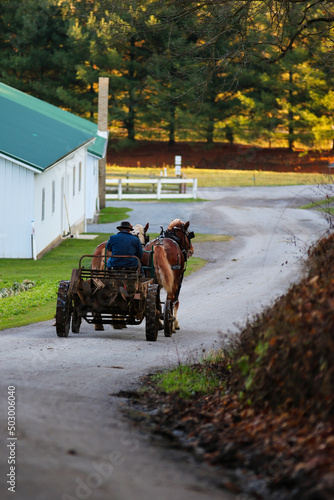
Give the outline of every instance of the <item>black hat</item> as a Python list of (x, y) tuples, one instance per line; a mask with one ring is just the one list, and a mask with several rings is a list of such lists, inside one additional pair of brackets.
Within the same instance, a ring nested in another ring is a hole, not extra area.
[(117, 226), (117, 229), (120, 230), (120, 231), (125, 229), (126, 230), (132, 230), (133, 228), (133, 226), (127, 221), (123, 221), (120, 226)]

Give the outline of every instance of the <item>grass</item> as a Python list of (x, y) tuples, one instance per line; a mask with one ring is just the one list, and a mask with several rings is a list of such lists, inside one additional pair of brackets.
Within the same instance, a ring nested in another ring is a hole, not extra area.
[(92, 254), (99, 243), (109, 238), (108, 234), (100, 233), (95, 240), (66, 239), (56, 248), (48, 252), (40, 259), (36, 261), (28, 259), (0, 259), (0, 287), (4, 288), (15, 282), (22, 282), (25, 278), (36, 282), (36, 287), (16, 296), (0, 299), (0, 330), (11, 327), (21, 326), (32, 323), (52, 319), (55, 313), (56, 303), (56, 294), (60, 280), (70, 280), (73, 267), (78, 267), (79, 258), (85, 254)]
[(197, 393), (207, 394), (213, 392), (221, 383), (220, 379), (211, 374), (209, 370), (201, 369), (196, 366), (188, 365), (181, 365), (175, 369), (159, 374), (155, 375), (155, 382), (160, 390), (166, 393), (174, 393), (181, 397), (188, 399), (192, 397)]
[(195, 239), (195, 243), (210, 242), (230, 241), (234, 237), (227, 235), (222, 235), (204, 234), (196, 234)]
[[(214, 234), (196, 233), (193, 242), (197, 243), (210, 242), (220, 242), (225, 241), (223, 242), (229, 241), (234, 238), (232, 236), (223, 234), (221, 235)], [(151, 240), (157, 238), (159, 235), (159, 233), (149, 233), (150, 239)]]
[[(286, 173), (259, 171), (220, 170), (206, 169), (200, 169), (188, 167), (181, 170), (189, 178), (198, 178), (198, 187), (224, 187), (235, 186), (239, 187), (246, 186), (278, 186), (293, 185), (326, 184), (328, 180), (328, 176), (320, 174)], [(107, 175), (114, 177), (126, 177), (128, 173), (132, 177), (160, 176), (161, 169), (157, 168), (134, 168), (120, 167), (113, 165), (107, 165)], [(175, 170), (172, 168), (167, 170), (167, 176), (175, 176)]]
[(333, 197), (329, 197), (323, 200), (320, 200), (316, 202), (305, 205), (299, 208), (306, 209), (311, 209), (315, 208), (317, 209), (333, 215), (334, 213), (334, 207), (331, 207), (328, 205), (334, 203), (334, 195)]
[(187, 268), (186, 266), (185, 276), (190, 275), (191, 273), (199, 271), (202, 267), (204, 267), (207, 262), (206, 260), (196, 257), (191, 257), (187, 262)]
[[(98, 233), (96, 238), (92, 240), (69, 238), (63, 241), (59, 246), (48, 252), (40, 259), (36, 261), (28, 259), (0, 259), (0, 289), (9, 287), (15, 282), (22, 282), (26, 279), (36, 282), (36, 286), (26, 292), (22, 292), (17, 295), (0, 299), (0, 330), (48, 320), (53, 318), (56, 310), (56, 296), (60, 280), (70, 280), (73, 267), (77, 268), (81, 256), (87, 254), (93, 254), (96, 246), (109, 238), (110, 233)], [(186, 275), (196, 272), (206, 264), (205, 260), (193, 256), (187, 263)], [(229, 237), (225, 235), (205, 235), (197, 234), (195, 242), (208, 241), (228, 241)], [(150, 234), (151, 240), (159, 234)]]
[(129, 212), (133, 211), (132, 210), (132, 209), (124, 207), (108, 207), (101, 209), (98, 218), (97, 222), (100, 223), (112, 223), (117, 222), (121, 220), (126, 220), (129, 216)]
[(209, 355), (196, 364), (180, 364), (175, 368), (157, 373), (151, 378), (156, 385), (157, 389), (167, 394), (174, 394), (185, 399), (189, 399), (193, 397), (197, 394), (212, 394), (217, 388), (221, 386), (223, 382), (221, 373), (215, 368), (222, 362), (223, 357), (225, 360), (225, 354), (221, 351), (216, 351), (213, 355)]
[[(143, 202), (148, 203), (146, 202), (155, 203), (187, 203), (200, 202), (204, 202), (209, 201), (208, 199), (196, 198), (178, 198), (180, 199), (172, 198), (166, 198), (158, 200), (157, 199), (145, 198), (140, 198), (136, 199), (134, 198), (130, 200), (132, 201), (139, 202)], [(123, 200), (126, 201), (131, 201), (129, 200)]]

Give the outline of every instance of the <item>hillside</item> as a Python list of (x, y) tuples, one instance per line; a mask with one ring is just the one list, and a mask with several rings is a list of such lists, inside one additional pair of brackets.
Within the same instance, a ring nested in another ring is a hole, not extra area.
[[(166, 393), (159, 388), (155, 377), (144, 380), (145, 391), (137, 399), (141, 407), (140, 423), (156, 434), (163, 435), (173, 445), (186, 449), (211, 466), (221, 485), (237, 492), (243, 492), (262, 500), (322, 500), (334, 498), (334, 314), (334, 235), (329, 235), (310, 249), (304, 278), (270, 307), (250, 322), (241, 332), (234, 346), (224, 350), (222, 361), (209, 364), (193, 364), (199, 376), (216, 375), (220, 381), (220, 388), (205, 394), (194, 393), (190, 399), (185, 399), (177, 393)], [(237, 474), (231, 473), (231, 469), (238, 470)]]
[(290, 171), (310, 173), (328, 173), (328, 162), (334, 162), (334, 151), (319, 152), (313, 151), (306, 152), (301, 150), (291, 152), (286, 148), (261, 148), (237, 144), (233, 145), (219, 143), (209, 146), (205, 143), (187, 143), (181, 142), (169, 147), (168, 142), (150, 142), (140, 141), (130, 149), (128, 148), (122, 150), (117, 148), (117, 144), (110, 142), (107, 160), (109, 164), (115, 164), (119, 166), (134, 167), (149, 167), (156, 166), (161, 168), (166, 165), (174, 165), (176, 155), (182, 155), (182, 166), (194, 166), (198, 168), (219, 169), (256, 170), (290, 172)]

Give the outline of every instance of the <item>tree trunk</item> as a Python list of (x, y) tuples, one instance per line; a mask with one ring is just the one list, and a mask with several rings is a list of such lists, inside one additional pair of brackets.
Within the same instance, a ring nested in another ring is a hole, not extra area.
[(131, 92), (129, 101), (128, 112), (127, 118), (124, 123), (127, 130), (128, 138), (129, 140), (134, 141), (135, 141), (135, 112), (134, 103), (132, 99)]
[(294, 142), (294, 133), (293, 112), (292, 108), (293, 104), (293, 88), (292, 90), (293, 82), (293, 73), (290, 69), (289, 74), (289, 102), (288, 123), (288, 138), (289, 150), (291, 151), (293, 150)]
[(128, 92), (129, 96), (128, 113), (127, 118), (125, 121), (125, 126), (127, 130), (128, 136), (128, 140), (135, 141), (135, 97), (135, 79), (134, 62), (135, 56), (134, 52), (135, 48), (135, 38), (132, 36), (130, 40), (130, 56), (129, 71), (129, 75), (130, 87)]
[(206, 131), (206, 139), (207, 143), (211, 144), (215, 141), (213, 141), (214, 135), (214, 120), (210, 115), (209, 118), (209, 122)]
[(227, 140), (228, 140), (230, 144), (231, 146), (234, 142), (234, 135), (233, 130), (228, 124), (225, 128), (225, 135)]
[(169, 145), (174, 145), (175, 143), (175, 118), (176, 112), (175, 107), (173, 104), (172, 107), (170, 115), (170, 119), (168, 127), (169, 135)]

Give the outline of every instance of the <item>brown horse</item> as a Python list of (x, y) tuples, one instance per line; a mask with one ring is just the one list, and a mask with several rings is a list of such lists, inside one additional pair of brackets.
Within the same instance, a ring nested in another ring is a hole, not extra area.
[[(107, 240), (97, 246), (94, 252), (94, 256), (92, 259), (92, 263), (91, 265), (92, 269), (105, 269), (108, 259), (111, 255), (110, 251), (106, 250)], [(140, 224), (136, 224), (132, 229), (131, 233), (138, 237), (143, 247), (144, 247), (148, 240), (147, 231), (149, 227), (149, 223), (144, 226)]]
[[(94, 269), (102, 269), (100, 270), (106, 269), (107, 265), (107, 261), (111, 255), (111, 252), (106, 249), (107, 240), (97, 246), (95, 250), (94, 255), (92, 259), (91, 268)], [(137, 224), (132, 229), (131, 233), (138, 237), (143, 247), (147, 243), (148, 239), (147, 231), (149, 227), (149, 222), (144, 226)], [(104, 329), (103, 324), (95, 324), (95, 331), (103, 331)], [(97, 312), (96, 316), (99, 316)]]
[(153, 251), (153, 263), (156, 279), (159, 285), (165, 289), (167, 293), (164, 312), (164, 325), (165, 335), (169, 336), (178, 329), (180, 328), (177, 318), (177, 314), (179, 305), (179, 296), (187, 260), (194, 252), (191, 240), (194, 236), (194, 233), (188, 231), (190, 221), (184, 223), (179, 219), (175, 219), (169, 225), (166, 231), (161, 233), (159, 237), (147, 244), (144, 248), (144, 253), (142, 261), (147, 276), (150, 276), (150, 256)]

